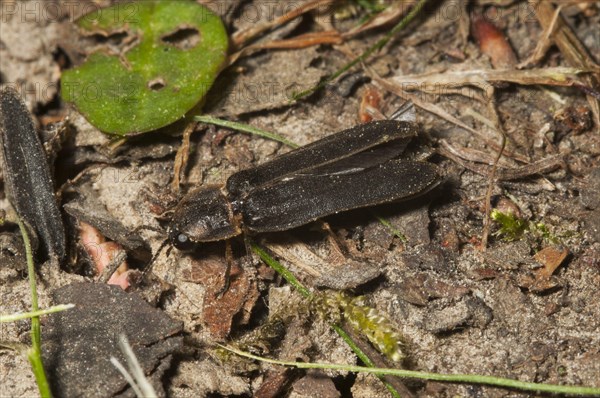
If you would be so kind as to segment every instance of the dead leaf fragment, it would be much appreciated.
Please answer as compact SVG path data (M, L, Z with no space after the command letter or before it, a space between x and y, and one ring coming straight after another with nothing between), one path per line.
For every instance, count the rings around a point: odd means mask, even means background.
M526 288L533 292L537 293L546 291L560 286L559 282L553 274L566 258L569 253L568 249L554 246L548 246L535 254L532 259L543 266L532 273L521 274L517 278L517 282L519 286Z
M129 286L128 275L129 271L129 267L126 260L122 260L126 255L121 245L113 241L107 241L100 231L84 221L79 222L80 243L94 264L100 281L119 286L125 291Z
M229 335L235 317L240 314L239 322L243 324L248 322L250 313L259 296L255 280L251 280L237 264L232 265L229 289L219 296L224 285L225 264L221 258L211 257L202 261L193 261L191 270L186 278L194 282L201 283L206 286L206 290L202 313L203 320L209 331L216 339L222 341Z
M540 278L544 277L549 278L562 263L565 259L569 253L568 249L553 246L549 246L539 251L534 255L534 259L539 263L543 265L543 268L539 269L537 273Z

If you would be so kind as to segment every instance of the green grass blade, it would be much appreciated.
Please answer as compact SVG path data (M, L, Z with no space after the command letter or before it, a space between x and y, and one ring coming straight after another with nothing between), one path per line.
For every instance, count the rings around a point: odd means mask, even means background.
M49 384L46 377L41 356L41 334L40 321L38 315L31 318L32 327L31 334L32 346L27 355L33 371L40 394L42 398L51 398L52 396ZM35 267L31 245L26 229L21 219L19 217L17 220L23 239L25 248L30 288L32 299L32 312L39 312L35 271Z
M37 317L70 309L75 307L75 304L65 304L61 305L53 306L49 308L41 310L22 313L18 313L7 315L0 315L0 323L14 322L25 319Z
M204 115L194 116L194 120L204 123L212 124L252 134L275 141L279 142L292 148L297 148L300 146L277 134L273 133L245 124L226 120Z
M225 349L244 357L269 363L285 366L291 366L304 369L325 369L345 371L370 373L378 375L388 375L409 378L460 383L470 383L517 389L522 391L543 392L559 394L600 396L600 387L569 386L540 383L523 382L518 380L489 376L466 374L442 374L398 369L378 368L359 366L331 364L327 363L315 363L293 362L282 361L264 358L245 352L236 349L232 347L220 346Z

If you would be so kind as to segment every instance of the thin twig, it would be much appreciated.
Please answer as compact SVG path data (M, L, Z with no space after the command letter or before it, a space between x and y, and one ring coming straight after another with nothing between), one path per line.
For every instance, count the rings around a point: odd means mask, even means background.
M491 198L495 181L496 172L498 168L498 163L503 153L506 143L506 135L502 132L501 134L502 138L500 151L499 151L492 167L489 174L489 179L488 186L486 191L484 207L483 227L481 243L480 248L483 252L486 250L490 227Z
M495 183L496 173L498 169L498 165L506 146L507 138L500 120L496 109L495 92L494 87L487 88L487 94L490 99L488 103L488 109L490 114L493 118L492 122L494 129L501 135L501 147L495 159L490 171L488 179L488 185L485 196L483 226L480 250L486 251L489 234L491 221L491 197Z

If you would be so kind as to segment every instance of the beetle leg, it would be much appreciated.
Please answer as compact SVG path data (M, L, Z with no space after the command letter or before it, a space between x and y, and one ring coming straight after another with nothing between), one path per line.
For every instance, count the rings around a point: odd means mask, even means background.
M244 242L246 254L242 262L242 268L244 273L247 277L251 283L255 281L257 277L257 270L256 266L260 263L259 259L252 249L252 240L250 236L250 231L244 230L242 235Z
M348 255L349 251L345 242L341 241L331 228L329 224L325 221L319 220L320 227L326 232L328 240L331 246L333 251L335 252L334 256L341 259L345 259Z
M226 293L230 286L231 269L234 261L233 253L231 243L231 242L228 238L225 242L226 270L225 269L223 286L217 293L216 291L215 297L220 298Z

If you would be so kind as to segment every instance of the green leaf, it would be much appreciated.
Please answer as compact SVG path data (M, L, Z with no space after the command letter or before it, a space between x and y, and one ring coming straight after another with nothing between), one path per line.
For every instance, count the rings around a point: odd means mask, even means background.
M83 35L98 35L107 38L105 47L92 53L82 65L63 73L61 81L62 94L64 99L75 104L78 109L94 126L107 133L122 136L149 131L171 124L181 118L201 100L210 88L224 63L227 55L228 37L220 18L205 7L193 1L144 1L117 5L90 13L76 21ZM116 40L120 40L119 47L107 46Z

